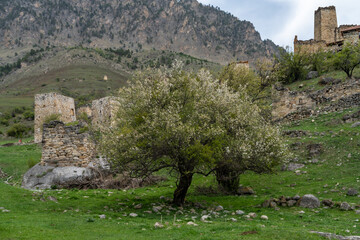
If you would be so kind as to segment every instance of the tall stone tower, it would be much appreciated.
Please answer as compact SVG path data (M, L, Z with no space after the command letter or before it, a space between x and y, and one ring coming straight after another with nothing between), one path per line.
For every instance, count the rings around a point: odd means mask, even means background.
M335 41L335 31L338 26L337 21L336 9L335 6L328 6L330 7L325 7L323 8L319 7L315 12L315 18L314 35L314 39L317 41L325 41L326 43L330 43Z

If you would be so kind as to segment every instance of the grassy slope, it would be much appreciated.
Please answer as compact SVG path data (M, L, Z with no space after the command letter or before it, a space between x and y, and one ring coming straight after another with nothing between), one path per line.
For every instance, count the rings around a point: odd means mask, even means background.
M180 226L173 226L175 211L149 214L143 212L152 208L152 203L163 203L159 196L171 197L175 186L174 181L170 180L154 186L126 191L109 190L61 191L46 191L42 193L34 193L0 182L0 206L10 210L10 213L0 213L0 239L163 239L323 239L308 232L312 230L336 233L343 235L360 235L360 224L356 220L360 218L354 211L345 212L338 209L322 209L312 210L295 207L289 208L282 208L278 211L255 207L264 200L272 197L300 195L311 193L320 198L359 204L360 198L346 196L346 188L353 187L359 188L360 156L358 149L360 143L359 128L351 128L349 124L332 125L331 121L357 109L352 109L344 112L323 115L283 127L292 130L300 129L312 132L314 136L298 139L288 139L289 143L298 142L305 143L314 142L324 144L325 152L317 158L322 161L318 164L307 164L305 169L306 173L298 176L291 172L279 172L275 175L256 175L248 172L242 176L241 183L246 186L252 186L256 192L257 196L206 196L198 194L195 190L195 186L206 186L216 184L213 178L196 177L187 199L191 202L199 202L210 208L220 204L231 213L223 213L211 223L203 223L199 221L202 210L195 208L196 213L190 213L191 206L185 207L184 214L177 214L176 218L181 222L175 222ZM34 146L17 146L8 148L0 148L0 168L15 177L15 182L20 182L20 174L26 171L28 157L39 159L41 150ZM238 209L268 216L269 220L265 221L258 218L249 221L243 217L234 216L230 214ZM296 152L301 162L308 160L305 145ZM154 229L153 224L162 220L171 223L163 229ZM200 225L196 227L186 225L192 216L197 216L195 222ZM56 196L58 203L47 200L41 202L41 198L47 199L48 196ZM134 218L124 215L133 212L138 213L140 217ZM143 208L136 211L132 206L142 202ZM243 232L256 230L258 234L241 235ZM107 219L99 219L99 214L106 214ZM237 218L239 222L230 222L231 217ZM324 137L314 135L319 132L324 133ZM303 209L306 214L298 214Z

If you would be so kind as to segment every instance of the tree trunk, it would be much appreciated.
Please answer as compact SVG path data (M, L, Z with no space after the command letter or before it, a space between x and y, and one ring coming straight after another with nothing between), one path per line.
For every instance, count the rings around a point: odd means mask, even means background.
M235 194L237 193L239 187L240 175L238 171L233 170L230 168L226 166L220 166L216 171L216 178L218 183L222 188L224 190L228 193Z
M180 176L180 180L176 190L175 190L174 194L173 203L176 205L180 206L184 204L186 195L189 187L190 187L192 181L193 173L190 173L186 174L181 174Z

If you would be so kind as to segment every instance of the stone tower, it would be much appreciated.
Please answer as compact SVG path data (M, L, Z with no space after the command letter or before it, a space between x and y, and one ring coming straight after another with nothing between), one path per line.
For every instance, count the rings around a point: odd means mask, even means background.
M319 7L315 12L314 37L315 41L324 41L327 43L331 43L335 41L335 31L338 26L337 21L336 9L335 6L328 6L330 7L325 7L323 8Z

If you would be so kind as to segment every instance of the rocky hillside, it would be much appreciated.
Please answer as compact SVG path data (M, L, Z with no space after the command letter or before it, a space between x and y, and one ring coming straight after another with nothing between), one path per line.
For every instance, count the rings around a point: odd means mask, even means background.
M45 46L51 45L60 46L72 46L79 45L103 48L107 47L141 49L155 48L161 50L171 50L188 54L196 57L203 58L220 63L225 63L232 60L253 60L258 57L270 56L277 51L277 46L269 40L262 41L260 35L255 29L252 23L240 20L230 14L213 7L203 5L194 0L83 0L79 1L65 0L0 0L0 45L9 48L21 48L34 45Z

